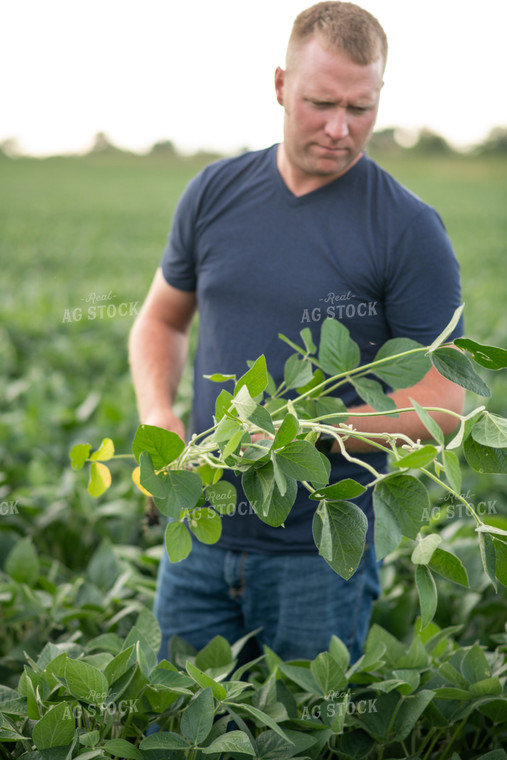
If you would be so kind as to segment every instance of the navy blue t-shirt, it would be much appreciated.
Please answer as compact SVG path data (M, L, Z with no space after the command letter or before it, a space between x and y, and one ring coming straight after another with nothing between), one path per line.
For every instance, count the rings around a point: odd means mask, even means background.
M277 145L270 148L215 162L191 180L180 200L161 264L165 279L175 288L196 293L199 313L199 331L194 372L194 396L190 434L210 428L217 395L223 387L202 377L217 372L240 376L248 370L246 362L264 354L277 386L283 379L284 363L293 350L277 336L281 333L300 344L299 331L308 326L318 344L322 321L330 315L344 324L361 349L361 363L372 361L379 348L391 337L408 337L428 346L450 320L461 301L459 267L439 214L402 186L366 155L340 178L298 198L287 188L276 165ZM316 552L310 525L317 503L309 500L307 491L302 487L283 529L267 526L252 512L241 489L236 513L222 520L221 546L242 551L279 552ZM349 476L368 484L372 476L358 465L352 465L340 455L332 455L331 483ZM371 489L356 500L368 517L370 539L373 523ZM348 407L363 403L350 385L340 394ZM386 466L384 454L373 453L360 456L380 470ZM462 334L461 322L450 339Z

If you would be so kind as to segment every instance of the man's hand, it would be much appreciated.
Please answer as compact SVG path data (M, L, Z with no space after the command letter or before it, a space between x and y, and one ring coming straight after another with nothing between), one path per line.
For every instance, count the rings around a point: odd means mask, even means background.
M143 424L159 427L175 433L185 442L185 429L181 420L176 416L172 410L168 409L163 411L152 412L143 420Z

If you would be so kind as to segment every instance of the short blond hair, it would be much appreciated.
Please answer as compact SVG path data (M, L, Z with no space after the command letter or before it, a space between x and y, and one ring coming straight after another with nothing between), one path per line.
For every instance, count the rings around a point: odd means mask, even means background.
M367 11L353 3L328 0L317 4L301 12L294 21L287 51L287 63L292 53L296 51L313 36L320 36L327 46L343 53L354 62L361 65L367 65L382 58L385 65L388 47L386 34L377 19Z

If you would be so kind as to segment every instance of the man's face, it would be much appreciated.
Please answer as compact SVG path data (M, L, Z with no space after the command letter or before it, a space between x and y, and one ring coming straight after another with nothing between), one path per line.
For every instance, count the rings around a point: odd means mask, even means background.
M382 59L367 65L358 65L340 52L324 48L318 37L314 37L293 54L287 72L277 68L275 80L278 101L285 109L283 155L281 166L283 176L288 173L292 182L319 187L338 177L350 168L360 157L373 129L377 113L384 65Z

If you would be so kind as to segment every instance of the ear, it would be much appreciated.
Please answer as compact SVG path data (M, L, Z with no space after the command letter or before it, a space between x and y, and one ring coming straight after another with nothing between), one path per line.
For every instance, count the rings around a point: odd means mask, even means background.
M275 88L277 100L280 105L284 106L284 97L283 97L285 78L285 71L278 66L275 72Z

